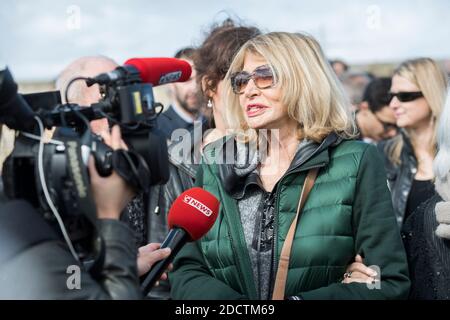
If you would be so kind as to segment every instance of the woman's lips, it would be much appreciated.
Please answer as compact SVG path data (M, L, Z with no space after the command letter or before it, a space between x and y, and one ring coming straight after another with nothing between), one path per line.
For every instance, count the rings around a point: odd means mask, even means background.
M253 105L248 105L246 109L246 113L249 118L252 117L258 116L263 113L266 108L268 108L267 106L255 104L251 104Z
M401 116L405 113L403 112L396 112L394 113L395 117L396 118L402 117Z

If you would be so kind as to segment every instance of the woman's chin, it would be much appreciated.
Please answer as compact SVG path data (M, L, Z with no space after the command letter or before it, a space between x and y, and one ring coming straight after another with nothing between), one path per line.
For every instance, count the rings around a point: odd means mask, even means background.
M268 129L268 125L264 123L249 123L249 128L252 129L257 130L264 129Z
M398 118L396 121L396 123L397 127L402 128L407 128L411 126L411 122L407 119L402 118Z

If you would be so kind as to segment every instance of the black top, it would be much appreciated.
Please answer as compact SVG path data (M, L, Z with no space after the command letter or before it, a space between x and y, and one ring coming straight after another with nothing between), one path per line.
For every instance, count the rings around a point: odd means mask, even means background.
M418 207L405 222L403 227L402 234L408 261L411 283L410 299L431 300L440 299L450 299L450 240L438 237L435 233L438 223L436 219L435 208L436 204L443 199L437 194Z
M431 180L418 180L414 179L412 183L411 189L409 194L406 208L405 212L404 221L411 215L411 213L415 211L421 204L429 199L435 195L435 191L434 186Z

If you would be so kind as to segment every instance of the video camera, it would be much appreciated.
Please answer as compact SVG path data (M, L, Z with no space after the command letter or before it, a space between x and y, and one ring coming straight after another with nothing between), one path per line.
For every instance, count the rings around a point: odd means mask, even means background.
M167 146L164 136L156 129L156 119L163 106L154 101L153 86L170 82L185 81L190 78L191 68L187 62L172 58L130 59L122 66L109 73L101 74L93 78L75 78L70 81L66 89L66 97L71 84L77 81L85 81L88 86L99 84L102 97L100 101L89 106L81 106L70 103L61 104L59 92L38 93L27 95L17 94L17 86L8 69L0 71L0 122L18 131L13 151L5 161L2 173L5 195L11 199L25 199L41 212L50 223L57 224L72 251L81 260L92 258L92 254L98 255L100 244L95 232L96 218L95 206L90 194L87 164L90 155L94 156L96 169L101 176L108 176L114 170L132 186L136 191L144 194L144 210L148 209L148 195L150 186L166 182L169 176ZM113 150L103 142L101 138L91 133L89 121L106 117L110 125L118 124L121 128L123 138L129 150ZM43 130L56 127L54 138L44 143Z

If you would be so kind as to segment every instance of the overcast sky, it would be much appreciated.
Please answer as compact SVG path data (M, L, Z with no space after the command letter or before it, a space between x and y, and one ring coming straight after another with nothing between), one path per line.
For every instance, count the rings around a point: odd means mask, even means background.
M410 57L428 56L438 59L450 58L450 0L383 1L379 0L343 0L339 1L323 0L306 1L301 0L139 0L68 0L0 0L0 65L8 65L17 80L51 80L70 62L79 56L103 54L123 63L129 57L171 56L182 46L199 44L211 23L221 21L227 16L238 17L248 24L253 24L266 31L303 31L314 35L320 42L329 58L341 58L351 63L363 63L400 61Z

